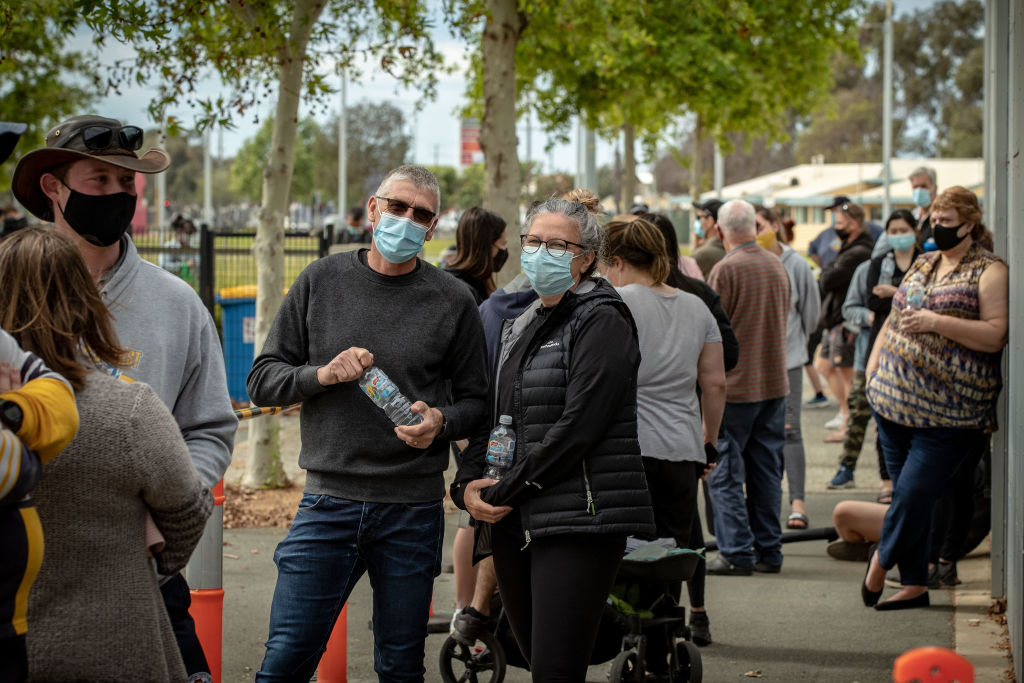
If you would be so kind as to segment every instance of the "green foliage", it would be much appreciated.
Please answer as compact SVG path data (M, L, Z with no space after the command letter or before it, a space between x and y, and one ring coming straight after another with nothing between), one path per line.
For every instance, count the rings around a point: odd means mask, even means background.
M415 84L425 98L436 93L437 75L443 68L443 56L434 48L429 33L431 27L424 2L417 0L377 0L371 4L354 0L317 0L311 5L313 14L324 8L312 28L309 44L302 54L295 54L291 37L317 15L296 16L294 1L194 0L172 3L161 0L77 0L76 8L95 33L94 41L102 48L111 40L128 43L137 49L134 57L118 60L106 74L109 87L116 91L143 83L157 83L160 93L149 105L153 118L159 121L166 106L184 104L196 110L196 127L202 129L212 122L229 127L238 116L257 117L251 112L276 100L280 67L297 59L302 60L301 95L321 113L327 110L329 95L336 91L328 70L344 68L352 81L359 80L370 63L378 65L403 84ZM209 97L200 95L199 85L211 76L225 85L220 95Z
M943 0L893 19L894 53L894 148L896 154L974 157L982 155L983 87L984 51L983 47L984 7L980 0ZM832 65L835 86L827 101L827 108L804 122L796 153L800 162L822 152L830 162L876 160L881 157L882 71L884 4L878 1L866 9L858 38L861 52L869 58L860 62L839 56Z
M830 85L830 56L837 51L855 55L858 47L852 34L855 0L783 0L774 2L697 0L685 3L650 0L608 0L599 4L584 0L553 2L520 0L520 10L526 24L517 48L517 75L520 91L532 103L547 130L566 135L572 116L582 113L588 126L613 136L623 124L632 124L649 148L683 114L699 114L708 128L720 131L743 130L778 139L787 136L790 111L812 112Z
M59 0L20 0L15 3L0 0L0 120L22 122L29 126L19 143L11 162L0 168L0 187L8 188L18 154L43 145L46 131L64 119L83 112L94 101L99 91L93 60L85 54L66 50L64 45L81 18L70 4Z
M347 108L347 197L349 206L366 204L369 193L374 191L387 171L403 163L408 154L412 138L404 132L405 126L403 112L391 104L362 102ZM322 126L309 116L299 122L294 150L295 158L291 187L291 200L309 201L319 192L322 199L337 199L338 167L338 119L336 114ZM231 189L253 201L259 201L262 189L263 174L269 159L274 120L270 118L264 121L254 136L246 140L235 158L231 171Z
M478 163L463 168L459 178L458 186L452 196L452 206L457 207L460 211L473 206L482 206L484 202L484 185L485 179L483 163Z

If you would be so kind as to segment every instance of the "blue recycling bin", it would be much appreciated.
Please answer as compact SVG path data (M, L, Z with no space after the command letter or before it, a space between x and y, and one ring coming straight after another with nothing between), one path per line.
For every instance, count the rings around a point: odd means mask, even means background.
M255 306L257 289L256 285L243 285L221 289L215 300L223 308L221 318L223 347L226 369L229 394L232 400L242 403L249 403L246 386L246 380L252 366L254 355Z

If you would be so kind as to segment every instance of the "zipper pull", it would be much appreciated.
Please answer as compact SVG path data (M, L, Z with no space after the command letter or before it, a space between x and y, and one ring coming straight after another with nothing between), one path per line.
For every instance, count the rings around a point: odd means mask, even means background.
M531 540L530 531L526 529L525 533L525 537L526 543L522 546L520 550L522 551L526 550L527 546L530 544Z
M587 506L586 510L592 515L596 515L596 507L595 507L591 491L588 486L586 491L587 497Z

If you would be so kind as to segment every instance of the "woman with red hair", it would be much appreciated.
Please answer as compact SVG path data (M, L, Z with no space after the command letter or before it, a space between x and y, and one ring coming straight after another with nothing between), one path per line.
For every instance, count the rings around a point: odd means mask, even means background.
M864 603L882 611L928 606L928 533L932 508L952 477L968 458L976 458L990 433L996 429L995 403L1002 384L1000 372L1001 351L1008 339L1008 270L1005 263L982 245L987 235L976 195L962 187L953 187L940 194L932 204L931 220L938 251L921 255L912 263L893 299L891 312L879 334L867 367L867 396L875 417L887 469L893 481L893 500L885 518L877 552L872 554L861 590ZM886 570L899 565L902 589L890 599L879 603Z

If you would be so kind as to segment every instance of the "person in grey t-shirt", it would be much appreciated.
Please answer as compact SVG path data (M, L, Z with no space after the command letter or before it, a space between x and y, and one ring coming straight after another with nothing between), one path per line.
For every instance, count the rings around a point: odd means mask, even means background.
M726 385L722 340L717 322L702 299L664 284L670 269L660 230L643 219L615 220L607 224L602 270L628 306L637 325L641 357L638 373L637 406L638 435L654 511L658 537L671 537L679 547L689 547L693 525L700 523L697 514L698 483L714 465L705 454L718 455L714 449L725 405ZM710 644L708 621L702 599L691 596L691 626Z

